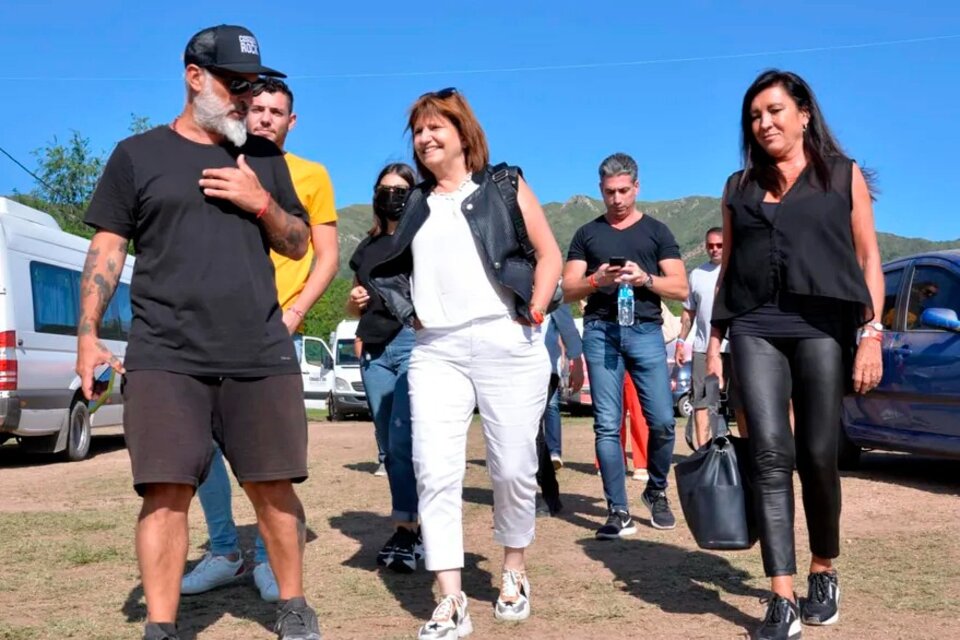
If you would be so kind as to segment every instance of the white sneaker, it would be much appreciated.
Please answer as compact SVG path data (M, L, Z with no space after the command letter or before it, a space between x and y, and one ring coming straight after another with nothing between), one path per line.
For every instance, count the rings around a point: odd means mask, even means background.
M555 471L559 471L564 465L561 455L557 453L551 453L550 458Z
M384 463L380 463L375 471L373 475L377 477L383 477L387 476L387 472Z
M501 590L495 606L495 618L499 620L512 621L519 621L526 620L530 614L530 586L525 572L507 569L502 572L501 583Z
M181 586L181 594L188 595L200 594L210 590L233 582L245 574L246 570L241 556L235 561L231 561L228 557L221 555L214 555L208 552L194 568L191 572L182 577Z
M279 588L275 577L269 562L263 562L256 565L253 571L254 581L259 591L261 598L267 602L275 602L279 601Z
M448 595L443 598L435 609L430 620L421 627L418 632L418 640L452 640L465 637L472 633L473 629L472 624L467 608L467 597L462 591L457 595Z
M638 481L647 482L649 479L649 475L647 470L643 468L638 468L634 470L632 477L634 481Z

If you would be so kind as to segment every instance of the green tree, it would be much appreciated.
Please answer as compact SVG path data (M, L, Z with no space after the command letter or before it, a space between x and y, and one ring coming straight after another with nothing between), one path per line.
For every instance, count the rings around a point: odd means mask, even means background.
M58 213L64 213L78 217L92 195L101 174L104 162L102 157L91 150L90 140L74 130L66 144L61 144L56 137L47 145L33 152L38 159L38 169L37 174L40 180L34 193L38 198L58 207Z
M146 132L154 126L152 124L148 116L139 116L131 112L131 121L129 128L130 133L134 135Z
M322 297L311 309L306 316L304 330L307 335L315 336L326 340L340 321L346 318L345 307L349 292L352 286L352 281L338 276L331 283Z

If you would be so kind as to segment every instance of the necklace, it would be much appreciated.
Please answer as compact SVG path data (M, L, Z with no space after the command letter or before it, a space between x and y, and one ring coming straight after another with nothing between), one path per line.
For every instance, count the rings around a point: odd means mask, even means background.
M454 189L450 191L440 191L436 186L433 190L434 195L440 195L447 196L455 194L463 189L472 179L472 173L468 172L465 177L458 186Z

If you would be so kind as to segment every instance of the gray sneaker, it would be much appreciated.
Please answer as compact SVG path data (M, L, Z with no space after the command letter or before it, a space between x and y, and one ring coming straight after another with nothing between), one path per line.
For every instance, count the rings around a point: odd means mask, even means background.
M322 640L317 617L313 609L308 606L304 597L296 597L281 603L277 611L277 621L274 627L278 640Z

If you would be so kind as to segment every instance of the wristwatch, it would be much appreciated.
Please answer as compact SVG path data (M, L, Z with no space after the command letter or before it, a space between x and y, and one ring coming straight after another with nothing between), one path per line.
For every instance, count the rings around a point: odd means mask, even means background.
M649 274L647 274L647 278L646 279L642 284L643 287L648 288L652 287L653 283L653 276Z
M871 322L866 324L861 328L866 329L868 328L880 332L884 331L884 325L880 322Z

